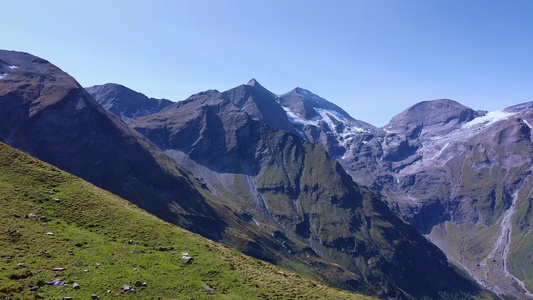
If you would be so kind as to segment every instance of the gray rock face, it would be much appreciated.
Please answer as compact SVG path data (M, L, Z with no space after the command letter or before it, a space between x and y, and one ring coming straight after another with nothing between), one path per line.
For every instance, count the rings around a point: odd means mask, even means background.
M236 107L251 117L251 118L260 122L282 130L291 131L291 129L287 123L288 120L285 112L277 103L277 96L272 93L259 84L255 79L251 79L246 85L242 85L224 92L221 94L221 98L231 103Z

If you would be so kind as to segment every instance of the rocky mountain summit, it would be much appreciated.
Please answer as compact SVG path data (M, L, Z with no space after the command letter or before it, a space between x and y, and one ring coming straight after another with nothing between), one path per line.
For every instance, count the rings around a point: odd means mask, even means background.
M386 162L371 179L381 183L381 191L395 209L445 251L449 256L467 269L477 280L490 287L501 295L509 294L517 298L524 298L529 292L527 270L532 267L517 254L526 251L527 235L531 228L529 206L531 179L532 147L531 132L532 112L528 104L493 112L479 112L447 100L437 100L416 105L396 117L384 128L385 134L379 141L384 154L382 158L375 157L376 165L379 158ZM357 168L352 168L349 172L357 172ZM429 116L421 120L417 116Z

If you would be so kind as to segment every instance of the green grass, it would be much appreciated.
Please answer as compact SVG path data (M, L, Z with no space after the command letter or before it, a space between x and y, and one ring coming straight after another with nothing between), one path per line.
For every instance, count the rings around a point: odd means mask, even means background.
M310 280L270 264L249 257L160 220L135 207L126 201L77 178L4 145L0 144L0 285L0 298L25 299L59 299L66 296L75 299L89 299L93 293L101 299L206 299L210 298L223 299L369 299L363 296L330 287L322 283ZM68 285L54 288L46 283L54 279L62 279ZM187 265L182 259L182 252L186 252L195 260ZM31 214L48 217L48 222L26 216ZM124 284L134 288L133 292L121 291ZM146 287L133 287L136 281L148 283ZM210 286L216 294L208 294L202 285ZM79 284L81 289L73 289L73 283ZM53 271L54 268L64 268L64 271Z

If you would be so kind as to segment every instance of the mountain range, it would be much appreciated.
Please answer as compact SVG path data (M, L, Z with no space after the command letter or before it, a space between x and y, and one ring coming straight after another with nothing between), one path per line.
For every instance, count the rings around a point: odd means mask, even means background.
M120 196L156 216L252 256L290 269L303 275L340 287L383 298L398 299L449 299L496 298L489 290L503 297L526 298L530 284L529 243L530 219L531 105L525 104L490 113L473 110L451 100L420 102L394 118L382 129L354 119L339 107L304 89L298 88L283 95L272 94L255 80L224 92L208 90L176 103L150 98L117 84L108 84L84 89L71 77L47 61L25 53L0 51L0 141L75 175Z
M531 155L531 103L521 104L493 112L476 111L452 100L442 99L418 103L395 117L386 126L379 128L351 117L342 109L305 89L297 88L283 95L274 95L253 79L248 84L222 93L222 97L233 103L255 120L277 129L293 133L303 139L326 149L328 156L338 161L356 182L366 187L384 200L392 210L400 215L445 252L449 259L466 270L478 283L502 296L509 295L516 298L528 297L529 293L528 234L530 230L529 196ZM187 149L157 142L164 139L153 135L163 127L168 128L163 114L178 114L164 110L158 114L137 119L132 126L182 164L191 159ZM268 104L267 112L260 109L264 103ZM196 95L175 105L191 101ZM172 128L170 136L180 131ZM513 222L515 215L521 219ZM214 95L217 91L208 91ZM491 157L487 157L487 149Z

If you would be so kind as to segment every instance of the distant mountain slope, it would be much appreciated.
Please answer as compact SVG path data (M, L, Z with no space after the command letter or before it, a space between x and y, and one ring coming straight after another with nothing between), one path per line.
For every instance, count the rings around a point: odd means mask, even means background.
M210 298L257 299L366 299L370 298L331 288L321 283L306 279L296 274L243 255L226 247L159 220L125 201L82 180L0 143L0 226L3 230L0 236L0 299L60 299L67 296L76 299L91 299L92 294L103 300L107 297L134 299ZM129 291L124 290L124 284L130 287Z
M248 216L251 224L271 230L286 252L318 266L317 257L327 258L354 273L349 277L344 274L335 275L345 286L376 295L404 299L467 297L480 291L446 263L444 255L406 223L402 221L371 193L357 186L339 165L328 157L324 150L305 141L295 134L275 129L270 125L289 126L286 112L276 121L265 121L265 115L254 111L264 102L281 107L275 96L253 81L253 85L240 86L227 92L206 91L169 106L159 113L134 119L135 128L182 165L204 181L212 192L227 199L225 205ZM321 272L332 272L329 268Z
M126 121L133 118L144 116L156 113L160 111L173 102L166 99L159 99L149 98L142 94L120 85L112 83L85 88L99 103L103 107L108 111L112 113Z
M382 158L387 165L374 174L381 183L382 192L398 211L421 231L425 233L452 258L465 267L480 281L502 295L509 294L516 298L523 298L533 288L531 276L527 275L533 266L521 253L528 252L528 234L531 230L530 193L533 183L531 176L533 159L533 143L531 137L531 125L533 121L533 112L529 103L495 112L478 112L449 100L437 100L417 104L391 120L384 128L386 133L381 139Z

